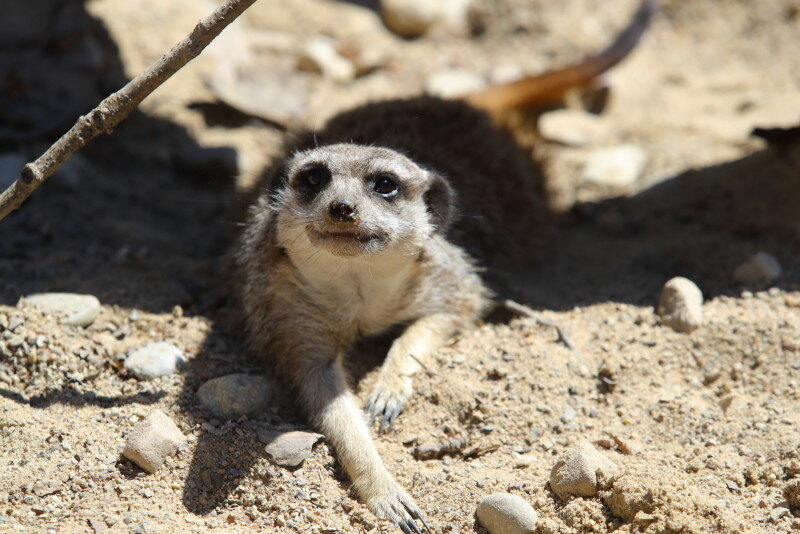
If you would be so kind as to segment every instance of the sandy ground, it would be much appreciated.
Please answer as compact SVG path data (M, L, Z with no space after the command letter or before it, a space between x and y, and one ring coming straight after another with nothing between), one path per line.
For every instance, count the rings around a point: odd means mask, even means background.
M800 118L800 5L797 1L667 0L640 49L611 75L611 101L602 116L609 133L580 149L541 142L535 147L548 172L554 206L563 212L554 241L523 281L518 297L566 332L575 350L560 342L554 330L528 318L480 326L437 353L435 366L417 380L417 393L393 431L376 439L382 458L422 508L437 533L484 533L473 516L478 499L497 490L524 497L540 514L539 533L800 532L800 509L790 509L781 491L800 471L800 143L769 146L749 133L755 127L797 126ZM198 404L194 393L205 380L232 372L260 372L244 352L233 321L223 252L234 229L228 209L236 183L227 173L197 164L197 147L228 147L248 181L278 148L283 129L219 105L202 78L230 59L221 47L181 72L111 136L98 140L0 227L0 531L47 532L362 532L391 531L354 500L329 448L323 442L301 468L291 471L270 464L256 435L259 429L308 429L287 392L269 414L237 423L216 420ZM387 54L381 69L343 84L309 75L308 125L363 100L420 92L429 73L457 66L489 77L496 68L533 72L574 60L604 45L634 9L634 2L511 0L478 2L482 34L469 36L442 30L409 42L387 33L374 13L360 5L321 0L261 1L241 20L251 31L288 40L324 33L357 50L375 48ZM209 7L204 2L92 0L85 5L108 60L101 69L114 82L136 73L186 32ZM597 441L626 474L597 497L560 501L548 487L549 472L560 452L583 439ZM134 424L156 407L173 417L190 441L154 475L146 474L119 455ZM581 168L592 149L630 142L647 151L647 166L636 185L623 192L589 188L579 182ZM692 278L705 293L705 325L689 335L661 326L654 310L662 284L676 274ZM15 308L18 297L45 290L95 294L103 303L101 316L87 329L63 327L51 318ZM118 362L125 351L160 339L182 348L190 362L176 375L143 382L125 373ZM454 432L497 449L476 459L415 460L413 445ZM769 286L744 287L731 276L736 266L760 250L776 256L784 273ZM0 146L32 157L47 143L41 136ZM354 366L362 398L374 378L375 358ZM257 59L285 66L287 53L274 44L257 49Z

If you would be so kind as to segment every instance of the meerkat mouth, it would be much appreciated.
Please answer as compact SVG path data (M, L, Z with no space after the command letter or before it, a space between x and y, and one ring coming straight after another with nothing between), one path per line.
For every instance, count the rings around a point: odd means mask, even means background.
M324 240L342 243L345 242L358 242L364 244L382 240L383 239L380 235L374 234L367 234L352 230L319 230L311 228L311 233Z

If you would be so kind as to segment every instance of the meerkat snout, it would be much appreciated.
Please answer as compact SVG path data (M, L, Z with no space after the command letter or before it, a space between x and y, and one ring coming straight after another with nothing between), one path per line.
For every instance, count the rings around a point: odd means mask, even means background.
M356 206L352 203L348 201L335 201L328 206L328 214L331 220L335 223L358 223L358 211Z

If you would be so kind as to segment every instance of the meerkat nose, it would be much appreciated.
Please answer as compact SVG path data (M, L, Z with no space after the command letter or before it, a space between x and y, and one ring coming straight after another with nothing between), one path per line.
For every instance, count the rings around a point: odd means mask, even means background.
M330 204L329 209L329 214L332 220L339 222L352 222L356 221L358 213L356 207L351 203L347 201L343 201L341 202L335 202Z

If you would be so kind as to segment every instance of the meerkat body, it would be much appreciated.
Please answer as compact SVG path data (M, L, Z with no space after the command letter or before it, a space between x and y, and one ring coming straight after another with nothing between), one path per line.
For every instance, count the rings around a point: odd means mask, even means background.
M412 393L412 377L443 343L459 331L472 327L489 306L492 290L503 289L503 273L520 272L534 253L547 215L541 193L541 172L528 153L516 145L508 133L494 126L487 114L468 103L424 97L369 104L334 117L321 131L301 136L274 165L258 188L238 250L240 293L250 344L295 390L311 421L331 442L360 499L377 515L397 523L404 532L422 532L415 521L426 522L414 502L386 470L372 441L365 414L348 387L343 361L356 341L398 326L405 327L390 348L365 410L371 419L379 419L381 429L393 423ZM518 93L502 90L478 94L475 101L487 109L500 109ZM633 25L645 25L653 4L645 2ZM621 47L607 49L624 57ZM603 61L601 71L612 65Z
M412 501L385 469L372 442L363 413L347 387L343 361L352 345L362 337L377 334L397 325L408 325L390 349L369 402L368 414L381 420L381 427L392 423L412 393L411 377L439 346L458 331L470 327L489 304L489 293L475 266L514 258L501 244L513 241L521 226L541 218L534 185L538 173L528 157L491 124L487 116L465 104L426 98L377 104L338 116L328 127L299 143L271 174L252 210L239 255L243 276L242 297L250 341L296 389L312 421L331 441L358 494L377 515L390 519L413 532L421 515ZM444 146L431 143L429 137L438 122L455 127ZM519 200L486 194L494 181L502 181L501 189L519 190ZM472 147L459 158L446 157L449 149L467 141L455 137L468 137ZM449 231L472 243L468 250L451 239ZM496 156L485 161L475 154L488 149ZM516 209L513 217L501 217L501 209ZM504 198L510 207L498 207L496 200Z

